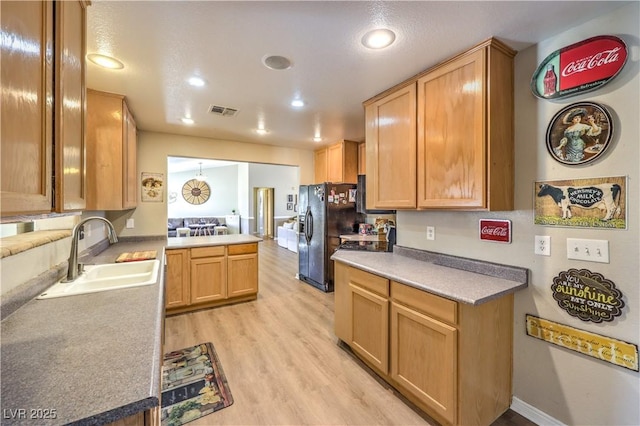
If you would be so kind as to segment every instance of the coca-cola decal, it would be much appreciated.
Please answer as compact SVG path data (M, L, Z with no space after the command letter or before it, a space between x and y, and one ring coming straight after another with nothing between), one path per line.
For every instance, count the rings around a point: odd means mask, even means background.
M625 65L628 54L626 44L620 38L613 36L596 36L563 48L554 52L545 58L534 73L531 83L532 92L537 97L545 99L555 99L568 97L595 90L615 78Z
M480 218L479 224L479 231L480 239L483 240L507 243L511 243L511 220L481 219Z
M614 321L615 317L620 316L625 305L622 293L616 288L614 283L606 278L601 274L585 269L570 269L561 272L553 280L552 286L553 298L557 301L559 306L572 316L576 317L584 321L591 321L595 323Z

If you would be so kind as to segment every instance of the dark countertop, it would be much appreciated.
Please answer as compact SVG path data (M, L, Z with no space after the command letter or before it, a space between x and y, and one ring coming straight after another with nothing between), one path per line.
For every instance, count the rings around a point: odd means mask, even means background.
M121 242L109 247L86 263L113 263L121 252L156 250L162 263L156 284L131 288L43 300L31 299L1 322L2 342L1 346L2 400L3 423L39 425L76 424L97 425L109 423L159 405L162 351L162 335L164 316L164 239L136 242ZM47 409L51 419L35 418L30 414L45 414Z
M416 250L396 246L393 253L350 250L338 250L332 255L331 259L398 282L459 302L477 305L527 287L528 271L524 268L495 264Z

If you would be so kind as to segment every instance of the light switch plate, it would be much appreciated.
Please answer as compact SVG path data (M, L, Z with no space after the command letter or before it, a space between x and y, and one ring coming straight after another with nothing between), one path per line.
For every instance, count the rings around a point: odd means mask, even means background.
M550 249L551 251L550 242L550 236L540 236L536 235L535 240L534 252L536 255L551 256Z
M134 228L134 219L132 218L128 218L126 221L126 227L127 229L131 229Z
M567 238L567 258L570 259L579 260L602 263L609 263L609 251L608 240L576 239L578 238Z

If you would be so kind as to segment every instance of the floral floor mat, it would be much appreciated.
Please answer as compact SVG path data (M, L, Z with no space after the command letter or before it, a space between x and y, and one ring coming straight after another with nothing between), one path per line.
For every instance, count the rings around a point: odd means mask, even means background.
M204 343L194 346L165 354L162 370L161 426L179 426L229 406L234 402L225 376L212 343Z

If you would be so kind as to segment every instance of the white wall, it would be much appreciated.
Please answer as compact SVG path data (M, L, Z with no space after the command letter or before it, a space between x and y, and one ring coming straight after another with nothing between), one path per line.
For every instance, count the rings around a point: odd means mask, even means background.
M297 195L299 186L298 167L292 167L282 168L278 174L274 174L272 166L261 164L251 164L249 167L249 181L248 185L250 198L250 208L251 216L255 215L254 209L253 188L260 187L274 188L274 216L279 217L289 217L297 215L293 210L286 210L287 199L287 195Z
M299 166L299 184L310 183L313 179L313 151L264 145L159 133L138 131L138 172L163 173L167 178L167 157L172 156L215 159L254 163ZM139 202L136 209L122 212L107 212L107 218L113 222L119 236L150 236L164 235L166 231L168 194L165 189L163 203ZM241 195L238 204L240 215L250 214L248 202ZM133 218L136 226L132 229L126 229L125 224L127 218ZM244 177L244 171L240 168L238 172L240 186L245 179L248 183L248 175Z
M207 201L198 205L194 205L187 202L182 195L182 187L188 181L194 178L195 174L191 171L187 172L169 173L167 181L167 194L173 191L177 194L176 201L168 204L168 218L224 216L232 213L232 209L238 211L238 165L232 165L230 166L203 169L203 174L207 177L206 181L210 188L211 194Z
M531 272L529 287L517 293L515 299L513 392L516 399L563 423L571 425L640 425L640 374L525 335L525 314L530 314L577 328L636 344L640 343L639 259L640 217L638 186L640 179L640 111L639 44L640 34L639 3L635 2L592 21L566 31L518 54L515 59L515 137L516 161L515 210L511 212L477 213L453 212L397 212L397 238L400 245L528 268ZM628 175L627 230L582 229L544 227L533 224L533 188L536 180L614 176ZM532 95L529 86L533 72L546 56L565 46L602 34L616 35L626 41L631 54L621 74L607 85L593 92L557 101L539 100ZM564 166L550 157L545 146L545 129L555 113L569 104L589 100L606 106L614 115L615 134L608 152L590 166ZM602 274L613 282L624 295L625 313L611 322L596 324L575 319L561 309L552 297L551 286L554 276L570 268L585 268ZM566 260L566 237L609 240L611 259L610 264L603 264ZM478 237L478 218L504 218L513 221L513 244L481 242ZM533 252L535 235L551 235L551 257L536 256ZM426 241L426 225L436 226L436 241Z

